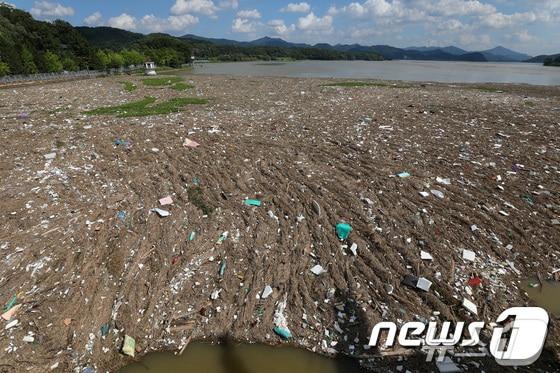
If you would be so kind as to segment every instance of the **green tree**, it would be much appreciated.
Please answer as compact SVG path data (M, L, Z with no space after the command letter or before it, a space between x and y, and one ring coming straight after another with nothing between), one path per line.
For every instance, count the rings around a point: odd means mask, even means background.
M0 76L4 76L9 74L10 72L10 68L8 64L4 62L0 61Z
M98 50L96 53L96 58L99 63L99 67L102 69L109 67L110 61L111 63L110 58L108 54L102 50Z
M49 72L61 72L63 69L63 65L61 61L60 60L59 56L49 51L47 51L43 56L45 64L46 71Z
M26 74L33 74L38 73L38 70L34 60L33 54L26 48L24 47L21 52L21 59L23 68L23 72Z
M126 66L142 64L145 60L145 57L139 52L135 50L126 50L126 49L120 52L123 57Z
M109 52L109 58L110 62L109 63L109 67L114 68L119 68L125 65L125 61L123 57L120 53L113 52Z
M69 71L77 71L79 68L74 58L67 56L62 61L62 63L64 70Z

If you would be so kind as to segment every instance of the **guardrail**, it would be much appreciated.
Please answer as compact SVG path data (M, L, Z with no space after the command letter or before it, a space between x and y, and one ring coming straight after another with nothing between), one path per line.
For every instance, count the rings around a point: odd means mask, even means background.
M43 81L63 79L81 78L90 77L96 77L119 74L126 74L138 72L143 70L142 66L137 68L126 68L102 70L67 71L56 73L44 73L24 75L8 75L0 78L0 85L5 84L36 81Z

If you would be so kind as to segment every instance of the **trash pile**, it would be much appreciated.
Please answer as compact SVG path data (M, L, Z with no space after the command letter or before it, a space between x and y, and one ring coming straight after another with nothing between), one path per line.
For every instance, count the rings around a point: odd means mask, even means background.
M346 88L325 86L325 80L276 78L241 79L193 76L194 95L213 98L208 105L188 107L182 112L146 117L89 116L83 113L98 107L119 105L147 97L146 86L127 93L114 78L56 83L1 91L0 203L0 297L4 327L0 331L0 364L18 371L103 371L116 369L154 350L183 351L191 340L217 341L226 334L235 340L273 344L288 343L328 355L341 354L359 358L378 368L393 354L401 367L414 371L414 361L398 351L367 347L372 326L381 321L485 321L490 324L506 308L531 304L521 286L530 277L554 278L560 265L557 244L560 233L560 147L557 141L560 121L552 109L560 106L560 89L552 87L505 87L500 95L468 86L422 85ZM152 90L148 93L160 101L181 96L176 90ZM560 333L556 324L550 326L548 346L557 353ZM469 364L452 355L440 369L466 369ZM525 105L525 96L531 96L532 106Z

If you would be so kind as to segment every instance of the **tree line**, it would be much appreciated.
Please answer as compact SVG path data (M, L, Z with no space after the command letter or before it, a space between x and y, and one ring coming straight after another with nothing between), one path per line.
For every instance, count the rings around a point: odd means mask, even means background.
M153 61L160 66L178 67L190 61L193 54L198 58L223 61L276 60L284 59L345 60L355 59L370 60L382 59L381 55L371 52L344 52L328 49L261 46L217 45L202 40L184 39L164 34L156 34L144 35L107 27L90 28L86 27L74 27L67 22L59 20L52 22L37 21L28 13L5 4L0 3L0 76L10 74L32 74L42 72L50 72L73 71L90 69L101 70L139 64L147 60Z

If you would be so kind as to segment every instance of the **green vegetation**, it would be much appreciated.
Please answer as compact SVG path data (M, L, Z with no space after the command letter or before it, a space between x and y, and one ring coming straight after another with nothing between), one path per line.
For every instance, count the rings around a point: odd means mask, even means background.
M503 90L498 88L492 87L479 86L474 88L477 89L477 90L488 93L503 93Z
M560 66L560 56L556 56L558 57L552 58L553 57L545 59L544 64L546 66Z
M192 187L188 189L187 193L190 201L198 208L204 213L202 214L208 215L212 214L213 210L213 208L212 207L207 205L203 197L203 195L202 190L200 186L195 186L197 187Z
M208 101L204 99L196 98L174 98L167 101L155 104L156 99L152 97L147 97L142 100L111 107L102 107L86 112L89 115L115 115L122 118L129 117L135 117L157 115L167 114L181 111L184 106L193 105L206 104Z
M100 70L137 65L149 60L153 61L159 66L178 68L189 63L193 54L198 58L216 61L264 61L317 60L382 60L381 56L375 51L340 51L326 47L298 47L242 45L217 45L205 40L175 37L165 34L155 34L145 35L107 27L75 27L64 21L58 20L51 22L36 21L28 12L0 3L0 75L13 74L31 74L39 72L53 72L91 69Z
M179 82L174 84L169 88L176 90L182 91L194 88L195 87L191 85L183 82Z
M366 82L352 81L347 82L342 82L327 84L323 86L330 87L341 87L345 88L366 87L378 87L401 88L411 88L411 86L405 85L397 85L380 82Z
M63 69L63 65L61 61L60 60L59 56L49 51L48 51L43 55L46 71L49 72L61 72Z
M122 81L121 84L123 84L124 89L129 92L132 92L137 89L137 87L134 83L127 81Z
M159 86L168 86L177 83L182 82L183 78L176 76L161 76L163 77L143 79L145 80L143 80L144 85L152 87Z
M7 63L0 61L0 77L3 76L8 75L10 72L10 67Z

